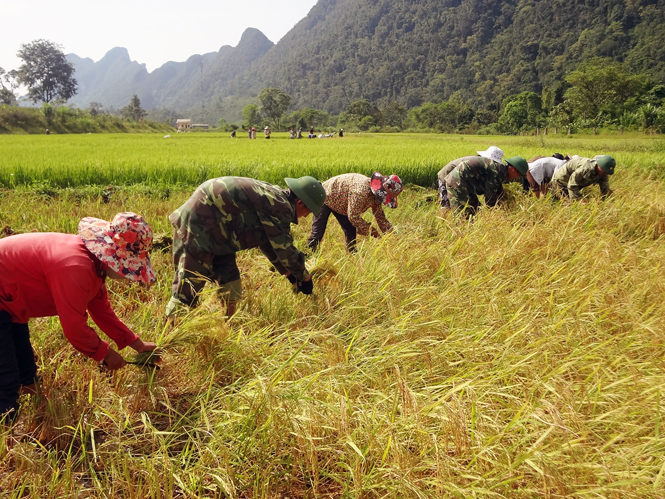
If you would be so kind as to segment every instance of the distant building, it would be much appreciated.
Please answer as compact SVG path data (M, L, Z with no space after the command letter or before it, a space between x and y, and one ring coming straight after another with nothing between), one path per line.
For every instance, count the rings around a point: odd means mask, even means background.
M193 129L200 129L205 130L209 129L209 124L192 124L191 127Z
M192 128L192 124L191 119L177 119L176 123L176 127L178 131L179 132L190 131Z

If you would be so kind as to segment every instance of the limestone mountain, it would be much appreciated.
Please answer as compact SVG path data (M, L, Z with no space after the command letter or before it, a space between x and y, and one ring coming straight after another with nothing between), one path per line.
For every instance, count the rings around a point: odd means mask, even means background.
M220 117L239 122L242 105L252 101L263 87L274 86L293 96L293 108L309 106L335 114L357 99L366 99L381 105L393 101L409 107L449 98L455 93L478 108L496 109L504 97L527 90L546 94L555 101L565 90L564 76L582 62L597 56L625 62L633 71L647 74L658 81L665 82L665 0L452 0L320 0L303 19L275 45L256 30L247 30L236 48L224 47L217 53L193 56L186 63L169 63L148 75L143 65L130 61L125 49L114 49L98 63L72 57L80 87L74 102L82 106L93 100L118 107L126 104L135 92L145 107L166 107L189 113L194 118L213 122Z

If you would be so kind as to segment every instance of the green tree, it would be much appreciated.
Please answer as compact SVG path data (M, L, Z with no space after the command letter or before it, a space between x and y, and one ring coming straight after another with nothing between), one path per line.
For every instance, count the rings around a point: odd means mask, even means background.
M139 122L146 116L147 112L141 107L141 103L139 98L135 93L131 99L129 104L121 109L121 115L126 118L130 119L134 121Z
M17 76L17 72L14 70L7 72L2 68L0 66L0 104L11 105L15 105L17 101L15 91L18 87Z
M91 116L95 117L102 112L103 104L102 104L98 102L90 102L89 107L89 111L91 115Z
M504 99L503 111L499 118L499 125L502 130L511 133L515 133L521 130L535 128L541 125L543 120L542 99L537 93L527 91Z
M248 128L258 124L260 121L260 115L257 104L251 104L244 107L242 111L242 115Z
M74 70L73 65L67 61L60 45L41 39L27 44L23 44L16 55L23 61L17 72L17 82L28 87L28 96L34 103L41 102L48 103L56 99L67 100L77 93L77 81L73 78Z
M635 75L625 69L621 63L608 59L596 58L581 64L577 69L564 77L570 87L565 93L565 98L572 109L574 117L595 120L603 113L617 116L623 109L623 104L627 99L644 90L647 84L647 79L645 75Z
M259 93L258 98L261 104L261 114L273 123L276 130L280 128L282 118L289 107L291 103L291 96L283 92L277 88L265 88Z
M402 128L408 113L407 109L403 106L396 102L392 102L381 110L382 122L383 126Z

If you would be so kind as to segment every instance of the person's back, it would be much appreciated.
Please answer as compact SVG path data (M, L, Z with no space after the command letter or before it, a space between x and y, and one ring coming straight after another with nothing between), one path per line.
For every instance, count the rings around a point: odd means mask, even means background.
M254 179L241 177L221 177L209 180L200 185L189 199L168 218L172 224L182 235L183 242L190 247L190 251L204 261L214 255L232 254L240 250L258 247L272 238L290 238L290 225L295 219L294 209L285 190L271 184Z
M568 161L555 171L551 182L555 185L555 194L559 193L573 200L582 199L580 189L596 184L599 185L602 195L606 197L610 192L608 175L598 171L596 159L577 157ZM611 172L613 173L614 165L614 160L609 156L604 157L610 158L612 162Z
M491 159L478 156L471 156L466 158L456 167L451 172L446 178L446 181L455 177L459 177L468 185L473 186L476 194L489 194L485 192L489 188L491 194L492 189L500 189L503 182L506 176L506 166Z
M566 162L566 160L560 159L553 157L543 157L533 162L529 163L529 171L534 179L539 185L549 183L552 179L554 172Z

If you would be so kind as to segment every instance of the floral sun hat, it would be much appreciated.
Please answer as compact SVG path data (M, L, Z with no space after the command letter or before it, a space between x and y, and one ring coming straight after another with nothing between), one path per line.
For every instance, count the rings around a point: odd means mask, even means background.
M403 184L400 178L396 175L384 176L378 171L372 174L370 181L370 187L372 192L380 202L393 209L397 207L397 196L402 192Z
M148 283L156 281L156 274L149 257L149 252L152 246L153 236L152 229L141 215L131 212L123 212L117 214L111 222L92 217L85 217L79 222L78 232L86 247L92 254L114 271L130 280Z
M477 151L478 155L492 160L497 162L501 162L504 154L502 150L495 146L491 146L485 151Z

